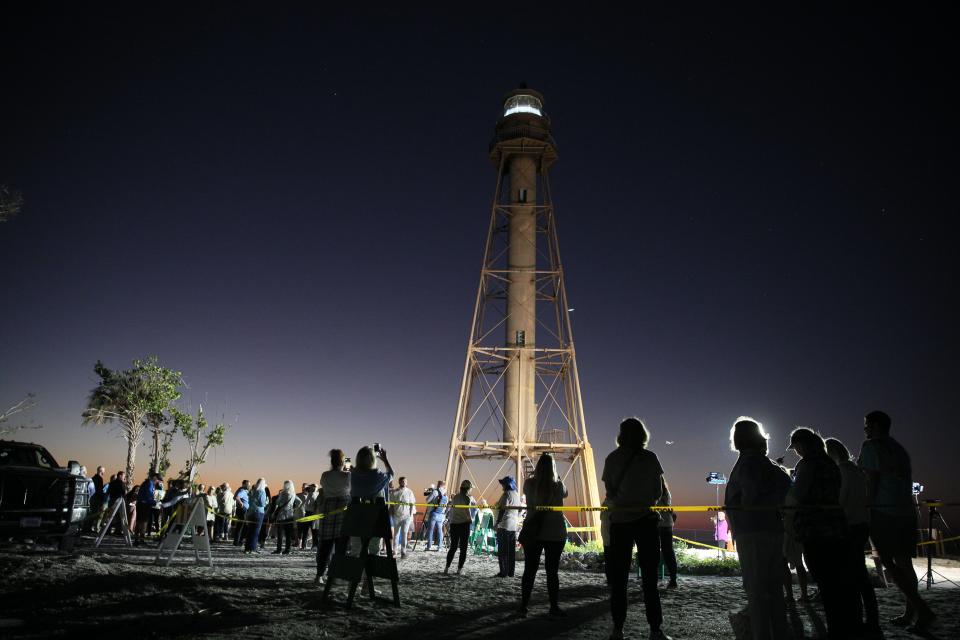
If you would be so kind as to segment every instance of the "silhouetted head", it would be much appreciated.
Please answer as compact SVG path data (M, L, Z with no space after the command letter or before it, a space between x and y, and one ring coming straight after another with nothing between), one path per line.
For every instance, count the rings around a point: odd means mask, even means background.
M805 427L798 427L791 432L789 449L794 450L801 458L820 453L826 454L826 450L823 438L813 430Z
M851 460L850 452L842 442L835 438L827 438L825 442L826 451L829 457L837 464Z
M649 440L650 434L643 422L638 417L631 417L623 420L619 426L619 433L617 439L618 446L636 450L645 448Z
M730 431L730 441L732 450L740 452L760 452L766 455L768 436L764 430L761 423L749 417L741 416L734 424Z
M889 435L891 427L891 419L889 415L882 411L876 410L866 414L864 418L864 431L867 439Z
M371 470L375 468L376 464L376 460L373 449L367 445L359 449L356 456L356 465L359 470Z
M549 453L543 453L538 460L534 472L533 481L538 505L544 505L551 497L554 485L559 481L555 458Z
M331 462L331 468L335 470L343 469L344 463L344 452L339 449L331 449L329 453L330 458Z
M282 491L283 492L291 495L294 494L294 485L293 481L289 480L285 480L283 484Z
M464 495L468 495L473 487L471 480L466 479L461 482L460 487L460 493Z

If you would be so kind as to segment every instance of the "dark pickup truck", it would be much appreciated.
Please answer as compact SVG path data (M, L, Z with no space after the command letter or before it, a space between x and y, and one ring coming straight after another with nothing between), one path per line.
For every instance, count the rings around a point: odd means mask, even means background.
M61 550L71 550L78 538L80 525L87 517L89 509L88 480L79 475L80 465L72 460L67 468L61 468L46 448L35 444L0 440L0 539L16 538L57 539Z

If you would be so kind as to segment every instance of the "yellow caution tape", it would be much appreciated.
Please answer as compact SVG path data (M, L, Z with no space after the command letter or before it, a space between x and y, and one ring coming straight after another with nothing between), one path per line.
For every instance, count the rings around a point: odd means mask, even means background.
M960 535L951 537L917 543L917 546L922 546L938 544L960 540Z
M703 543L697 541L691 540L677 536L673 536L674 539L683 541L688 544L692 544L698 546L725 552L728 551L727 549Z

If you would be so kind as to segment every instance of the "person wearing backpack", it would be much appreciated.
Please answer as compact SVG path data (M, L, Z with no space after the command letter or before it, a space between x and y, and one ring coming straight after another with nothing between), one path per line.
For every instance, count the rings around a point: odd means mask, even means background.
M613 640L622 640L627 610L627 589L634 545L640 567L646 618L651 630L650 640L671 640L661 629L663 621L662 609L657 585L660 544L659 527L660 515L650 509L661 498L663 483L663 470L656 455L646 448L650 434L640 419L633 417L620 422L617 449L607 456L602 475L607 494L605 504L609 506L610 544L605 559L614 629L609 637Z

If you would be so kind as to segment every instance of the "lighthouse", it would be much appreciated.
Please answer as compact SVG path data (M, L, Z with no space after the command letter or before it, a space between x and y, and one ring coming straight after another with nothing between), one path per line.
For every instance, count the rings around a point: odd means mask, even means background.
M495 169L494 196L452 435L446 475L448 486L457 487L461 479L470 478L483 494L493 498L500 493L496 479L508 473L516 477L519 487L532 472L538 456L548 452L554 455L569 494L580 506L600 506L593 452L587 437L570 315L560 255L554 207L550 192L549 171L558 155L543 95L523 85L506 95L489 146L489 157ZM568 530L586 540L599 538L599 513L589 511Z

